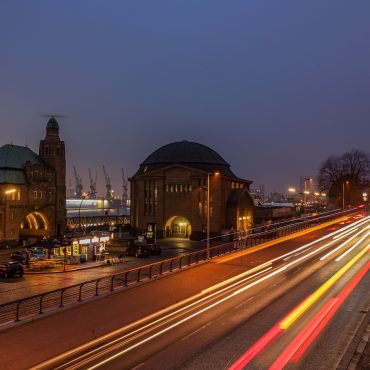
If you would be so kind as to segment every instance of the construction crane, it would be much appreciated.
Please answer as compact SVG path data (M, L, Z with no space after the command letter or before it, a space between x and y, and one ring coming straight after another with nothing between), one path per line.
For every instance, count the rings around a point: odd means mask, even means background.
M76 198L82 199L82 193L83 187L82 180L77 171L75 166L73 166L74 170L75 184L75 194Z
M105 179L106 195L106 199L108 200L112 200L112 194L113 192L111 184L110 178L107 173L104 164L103 167L103 171Z
M124 175L124 171L122 167L122 190L123 188L122 197L122 205L123 207L127 207L128 201L128 188L126 179Z
M95 178L93 178L91 172L90 167L89 170L89 178L90 184L89 189L90 187L89 198L92 199L96 199L97 190L96 189L97 177L97 173L95 173Z

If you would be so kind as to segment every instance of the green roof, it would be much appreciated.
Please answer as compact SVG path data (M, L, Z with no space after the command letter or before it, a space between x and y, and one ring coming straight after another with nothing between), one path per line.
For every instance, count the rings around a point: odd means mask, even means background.
M24 168L26 164L43 164L42 159L35 153L27 147L19 146L11 144L7 144L0 147L0 183L25 184L26 182L26 178Z

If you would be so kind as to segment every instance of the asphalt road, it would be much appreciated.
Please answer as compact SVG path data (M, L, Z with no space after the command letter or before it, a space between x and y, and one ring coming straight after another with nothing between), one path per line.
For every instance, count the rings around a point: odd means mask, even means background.
M84 304L1 333L0 364L2 369L25 369L33 365L38 369L72 368L141 369L222 369L230 366L304 299L308 297L361 250L365 240L361 241L363 224L360 229L335 240L331 237L325 240L316 240L351 225L337 224L262 250L257 248L217 259L208 264L183 271L135 288ZM347 347L362 315L369 305L369 275L368 273L345 302L340 306L330 323L327 330L323 331L293 367L310 369L333 368ZM248 368L268 368L278 356L328 302L342 292L344 287L370 258L367 251L312 303L296 321L266 348L248 363ZM320 257L345 241L349 243L322 261ZM357 246L338 262L334 259L357 242ZM22 343L22 356L19 356L19 343ZM54 359L57 354L63 354L59 359ZM40 364L49 358L51 362ZM75 365L67 362L76 360ZM88 345L83 344L96 340Z
M88 364L88 368L115 369L133 368L146 370L153 369L227 369L262 337L273 332L278 322L325 283L354 257L355 252L340 260L336 260L346 248L350 247L360 240L361 235L324 260L319 259L327 253L327 247L305 259L300 263L293 262L304 257L307 253L294 255L285 262L280 263L272 270L267 271L228 291L195 305L191 309L177 313L171 320L166 319L163 325L156 324L152 330L144 330L142 336L138 339L139 333L133 338L127 336L119 347L115 342L115 348ZM369 248L366 252L326 291L287 329L277 335L266 348L244 366L249 369L278 369L284 366L288 369L336 369L345 352L361 320L370 306L370 274L366 275L349 299L339 306L338 312L330 322L328 329L318 333L319 337L307 351L302 354L299 360L287 360L286 349L295 338L303 335L310 336L304 330L311 324L331 300L341 294L344 288L369 260ZM307 254L324 247L328 240L316 244ZM294 266L274 276L273 271L290 264ZM356 253L366 246L367 238L355 248ZM257 282L261 282L240 293L235 293ZM307 338L297 352L308 342ZM339 240L334 246L338 245L344 241ZM272 276L264 281L267 275Z

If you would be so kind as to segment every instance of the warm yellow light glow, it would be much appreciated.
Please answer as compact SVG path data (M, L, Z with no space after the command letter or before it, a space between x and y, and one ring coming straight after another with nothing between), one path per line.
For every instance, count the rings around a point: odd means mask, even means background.
M215 172L214 173L215 177L216 176L220 175L220 173L221 172L217 171Z
M311 193L308 191L304 191L304 195L305 194L307 195Z
M292 192L296 192L296 189L294 187L290 187L289 186L288 191L294 193Z
M6 190L5 193L6 194L11 194L16 192L18 190L16 189L8 189L10 190Z
M36 212L34 213L39 216L42 220L44 224L45 230L49 229L48 228L48 223L46 218L42 213Z
M367 197L367 193L365 192L361 195L363 195L363 197Z
M321 196L326 197L326 193L322 193Z
M319 192L315 192L314 194L315 196L319 196L321 194Z

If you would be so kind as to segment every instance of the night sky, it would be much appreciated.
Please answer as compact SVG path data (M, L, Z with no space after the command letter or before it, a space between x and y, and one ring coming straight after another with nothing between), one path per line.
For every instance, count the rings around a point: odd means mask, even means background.
M26 137L31 148L37 152L40 138L44 136L47 119L39 114L57 113L68 117L59 119L61 138L66 141L68 178L73 182L73 164L78 170L88 188L88 168L98 172L99 194L103 195L104 182L101 166L105 164L117 193L121 193L121 166L130 177L146 157L158 147L174 141L188 140L202 143L214 149L228 162L236 175L265 185L268 191L275 190L285 192L288 186L298 185L300 175L315 176L320 164L326 157L353 149L368 150L370 134L370 0L320 0L301 1L269 0L210 0L52 1L0 0L0 145L10 143L25 145Z

